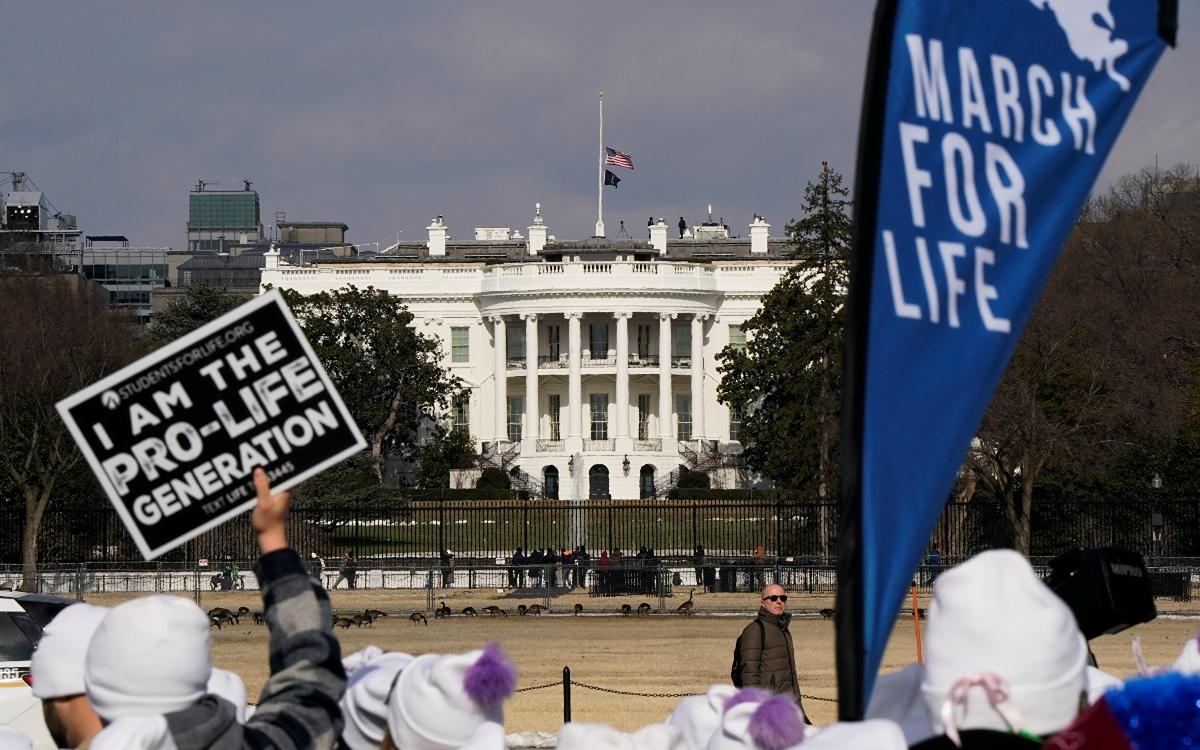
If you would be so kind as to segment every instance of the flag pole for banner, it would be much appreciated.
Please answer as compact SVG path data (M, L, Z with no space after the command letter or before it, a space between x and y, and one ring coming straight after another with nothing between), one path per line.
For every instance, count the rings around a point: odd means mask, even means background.
M864 612L861 510L862 441L873 260L871 255L879 200L877 189L882 159L886 99L894 22L898 0L879 0L876 7L866 70L854 187L854 241L851 257L843 373L842 436L836 615L836 656L839 721L862 720L866 709L866 642L864 630Z
M603 203L604 169L605 155L603 133L603 102L604 93L601 89L599 93L599 140L598 163L598 216L594 236L601 238L605 236L605 229L603 221Z

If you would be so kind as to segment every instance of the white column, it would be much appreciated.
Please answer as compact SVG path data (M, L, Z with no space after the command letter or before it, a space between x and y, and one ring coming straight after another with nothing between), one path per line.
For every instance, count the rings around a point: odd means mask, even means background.
M582 313L574 312L565 314L568 324L569 369L568 392L568 429L566 450L571 453L582 450L582 384L581 361L581 323Z
M529 446L530 450L534 450L534 444L539 437L540 415L538 368L538 337L537 314L526 313L521 315L525 322L526 370L525 396L526 400L526 421L523 437Z
M618 442L617 451L627 452L632 446L624 446L630 436L629 423L629 386L628 365L629 355L628 322L633 313L627 312L618 312L613 314L616 321L616 403L616 430L615 437Z
M494 376L495 380L494 431L494 440L499 441L507 441L507 400L506 330L504 316L492 316L488 319L494 324Z
M666 442L674 436L674 426L672 418L672 391L671 356L672 320L676 317L676 313L660 313L659 338L659 410L658 428L659 437L664 440L663 450L670 450Z
M695 313L691 322L691 365L690 376L691 402L693 429L693 439L701 439L705 437L705 427L703 365L703 344L704 322L709 316Z

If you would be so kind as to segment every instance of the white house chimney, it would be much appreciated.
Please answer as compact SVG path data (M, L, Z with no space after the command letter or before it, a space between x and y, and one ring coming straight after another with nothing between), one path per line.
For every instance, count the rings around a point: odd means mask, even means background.
M764 255L768 253L768 247L769 225L762 216L756 214L753 221L749 226L751 253Z
M279 265L279 257L280 255L275 245L271 244L269 251L264 254L264 270L271 270L278 269Z
M667 253L667 247L668 227L664 220L661 216L657 223L650 226L649 229L650 245L658 251L664 257Z
M528 240L527 247L530 255L537 255L541 253L546 244L548 236L548 228L545 224L541 212L540 202L535 204L535 216L532 224L527 228L528 232Z
M427 245L430 256L445 256L448 231L443 218L440 214L434 220L427 228L429 237Z

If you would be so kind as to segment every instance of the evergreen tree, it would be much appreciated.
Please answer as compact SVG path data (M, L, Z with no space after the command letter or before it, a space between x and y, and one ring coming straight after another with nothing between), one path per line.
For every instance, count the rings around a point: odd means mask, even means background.
M849 211L851 203L841 175L824 162L817 179L806 186L801 218L786 225L786 232L796 264L763 299L761 309L742 326L746 334L745 348L728 347L720 353L722 380L718 393L721 402L744 411L739 437L748 464L781 487L799 490L816 499L833 499L838 488L838 452L843 336L852 226Z
M172 300L166 310L155 315L149 327L149 332L154 344L161 345L169 343L232 310L250 299L247 295L231 292L224 287L200 286L189 286L182 295Z

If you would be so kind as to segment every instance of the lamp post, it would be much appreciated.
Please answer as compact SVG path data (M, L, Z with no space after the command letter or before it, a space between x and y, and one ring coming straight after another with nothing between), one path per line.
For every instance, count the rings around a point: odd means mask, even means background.
M1162 513L1157 510L1152 510L1151 520L1152 532L1152 550L1154 557L1161 557L1163 550L1163 529L1164 525ZM1156 471L1151 480L1151 486L1154 491L1156 499L1158 492L1162 488L1163 482L1161 475Z

